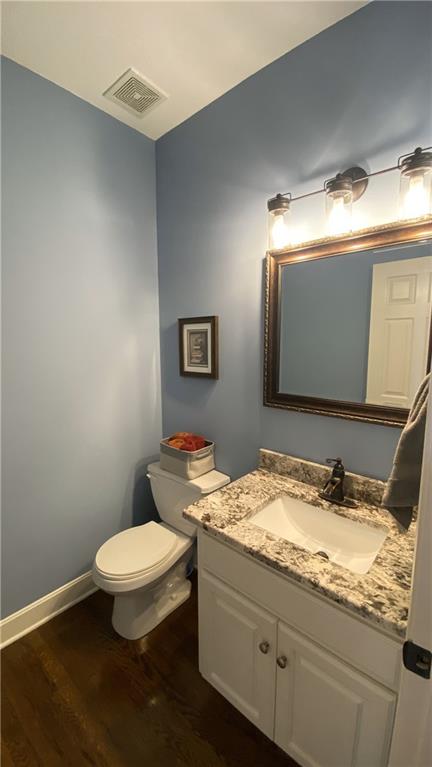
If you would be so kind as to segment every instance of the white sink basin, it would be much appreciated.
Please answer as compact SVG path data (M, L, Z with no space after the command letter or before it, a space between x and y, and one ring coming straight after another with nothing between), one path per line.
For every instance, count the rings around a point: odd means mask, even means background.
M387 535L386 530L372 527L368 525L353 521L289 496L282 496L268 504L248 520L252 524L289 541L313 553L319 553L327 559L359 574L367 573L375 559Z

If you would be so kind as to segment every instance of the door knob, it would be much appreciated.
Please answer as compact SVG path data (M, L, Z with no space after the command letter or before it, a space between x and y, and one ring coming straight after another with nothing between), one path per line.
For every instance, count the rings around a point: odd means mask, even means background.
M260 641L259 647L260 651L264 654L267 654L270 648L270 645L268 641L262 641L261 643Z
M287 666L288 662L287 657L283 655L277 658L277 663L279 667L283 669Z

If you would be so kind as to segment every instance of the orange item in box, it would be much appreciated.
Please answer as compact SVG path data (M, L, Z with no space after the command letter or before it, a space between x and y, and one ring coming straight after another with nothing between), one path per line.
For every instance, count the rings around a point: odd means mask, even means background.
M177 432L169 438L168 443L172 447L189 452L194 452L203 448L206 446L206 440L202 436L194 434L190 432Z
M182 449L183 448L184 440L179 438L171 438L168 443L170 446L178 449Z

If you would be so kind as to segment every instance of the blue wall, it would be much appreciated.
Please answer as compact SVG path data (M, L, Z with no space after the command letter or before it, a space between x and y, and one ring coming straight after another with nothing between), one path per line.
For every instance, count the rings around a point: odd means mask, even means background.
M145 458L157 451L161 432L155 193L155 152L154 143L67 92L4 58L2 62L3 380L3 579L3 615L9 614L90 569L96 548L114 533L136 521L150 508L144 479Z
M342 258L338 257L291 264L282 269L281 300L281 350L280 391L284 392L364 403L366 398L373 264L421 258L431 255L431 245L421 243L416 245L346 255Z
M342 454L349 469L381 478L388 474L399 431L391 428L262 407L263 255L265 251L265 207L267 198L278 191L291 190L298 194L321 186L324 178L357 162L372 171L393 164L398 156L418 145L431 144L432 47L432 4L419 2L374 2L327 30L254 75L157 142L158 241L163 411L164 433L185 428L205 433L217 442L217 466L237 477L255 465L259 445L322 461L325 457ZM209 314L220 315L220 381L212 382L178 377L177 317ZM365 225L396 218L397 184L397 177L372 185L361 202ZM309 220L316 214L311 202Z
M2 615L9 614L89 569L97 547L113 533L154 513L145 479L146 462L157 450L161 433L154 143L58 87L7 60L2 59L3 442L3 594ZM330 28L250 78L157 142L157 179L161 364L164 434L187 427L216 439L218 466L236 477L254 466L260 445L319 460L341 452L350 469L383 478L388 473L398 431L390 428L262 408L263 255L265 250L265 202L276 191L290 189L300 194L322 184L322 180L356 161L371 170L393 163L399 154L431 139L432 5L412 2L375 2ZM220 380L216 382L178 377L177 317L203 314L220 315ZM385 181L384 187L371 185L357 210L367 224L394 218L398 184ZM320 214L310 202L303 219L317 225L311 236L320 234Z

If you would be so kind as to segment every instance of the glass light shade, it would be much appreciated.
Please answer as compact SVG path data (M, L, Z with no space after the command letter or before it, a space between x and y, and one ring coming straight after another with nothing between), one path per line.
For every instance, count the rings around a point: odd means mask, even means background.
M409 219L424 216L432 213L432 164L429 168L425 163L425 167L418 167L402 169L400 184L400 208L399 217L402 219Z
M344 188L340 188L336 181L333 188L330 182L326 192L326 206L327 226L328 234L333 235L344 234L352 231L352 184L349 189L349 184L344 184Z
M268 201L268 250L281 249L288 246L291 240L289 223L290 215L290 201L286 196L280 194Z
M268 215L268 249L271 250L284 248L290 244L290 235L289 226L290 210L283 210L285 211L269 212Z

